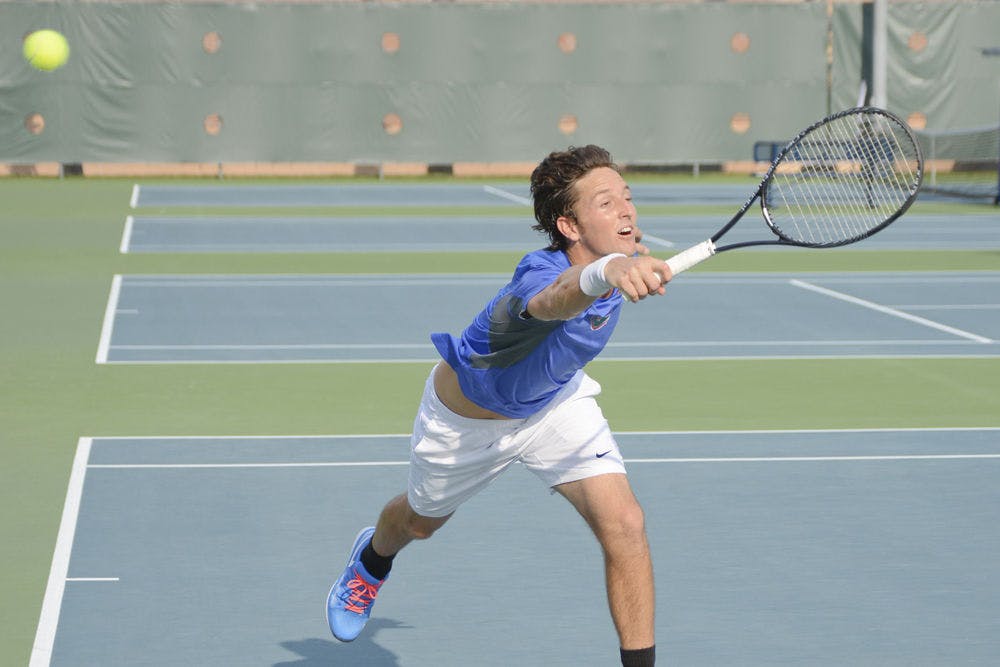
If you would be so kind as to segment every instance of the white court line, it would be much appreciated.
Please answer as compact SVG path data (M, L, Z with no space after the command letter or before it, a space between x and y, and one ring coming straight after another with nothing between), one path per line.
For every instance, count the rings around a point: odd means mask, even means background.
M532 206L532 201L526 198L489 185L484 185L483 190L488 193L513 202L526 206Z
M508 280L510 276L505 274L455 274L455 277L438 277L425 279L418 275L407 274L399 276L380 278L374 278L367 276L361 279L336 277L312 279L292 278L229 278L225 276L213 277L199 277L167 279L146 279L140 276L128 276L131 287L174 287L179 288L202 287L228 288L245 287L255 288L262 287L357 287L450 286L454 285L463 286L496 285Z
M821 346L868 345L914 346L927 345L966 345L966 341L946 340L894 339L855 339L833 340L730 340L708 341L649 341L609 343L606 348L678 347L745 347L794 346Z
M867 308L954 335L981 343L990 344L992 340L983 336L952 327L898 310L840 292L821 287L798 279L793 279L788 282L794 286Z
M137 208L137 205L140 194L140 185L134 183L130 199L130 208L134 209Z
M994 359L1000 356L996 353L984 352L982 353L963 353L953 354L921 353L912 354L894 353L818 354L726 355L678 355L611 357L603 359L598 363L647 362L715 362L744 361L823 361L846 360L919 360ZM151 363L144 361L135 361L134 363ZM440 360L432 359L428 362L433 363ZM956 344L970 344L957 341ZM375 360L368 360L369 364Z
M219 214L180 217L139 216L138 221L141 225L155 226L208 225L212 226L225 225L247 226L252 225L282 225L303 223L313 225L317 224L339 226L357 225L357 218L348 215L334 216L263 216L250 218ZM405 222L414 225L449 226L464 218L412 215L387 215L383 216L365 216L365 224L386 222L395 223ZM508 225L523 228L525 221L523 216L466 216L474 220L486 219L490 225Z
M650 241L654 244L664 247L675 247L676 244L666 239L661 238L647 233L643 233L642 241L645 242Z
M859 345L917 346L944 346L967 345L967 341L953 340L914 340L872 339L868 340L823 340L819 341L801 340L743 341L738 340L720 341L648 341L609 343L605 349L653 348L722 347L771 347L812 346L829 347ZM115 350L150 351L230 350L235 351L262 350L275 351L298 350L390 350L397 349L432 350L434 346L430 343L318 343L314 344L120 344L110 346ZM119 314L136 314L140 311L118 310Z
M403 466L408 465L410 461L369 461L347 462L260 462L238 463L201 463L173 464L169 463L161 464L91 464L86 467L93 469L222 469L259 468L339 468L362 467L395 466Z
M625 463L727 463L750 462L830 462L853 461L901 461L924 460L945 460L992 459L1000 459L1000 454L947 454L933 455L906 454L900 455L800 456L750 457L701 457L679 458L657 458L625 459Z
M116 274L113 278L107 305L102 326L96 358L96 364L106 364L108 361L108 355L113 331L115 315L119 300L122 281L122 275Z
M605 357L598 363L671 362L787 361L888 360L917 360L996 359L999 355L995 353L955 354L882 354L871 354L733 355L675 355L620 357ZM315 357L281 359L222 359L218 358L196 359L156 359L110 360L104 362L109 365L188 365L211 364L228 365L251 364L400 364L434 364L440 361L440 357L426 357L356 358L346 359Z
M130 215L126 216L122 239L120 245L120 254L128 254L133 230L134 222L134 217Z
M39 622L30 658L29 667L47 667L50 663L67 577L71 552L77 524L87 464L89 458L92 442L92 438L80 438L74 458L48 581L42 605Z
M856 276L836 275L823 275L823 281L827 283L850 284L903 284L907 285L920 284L991 283L1000 282L1000 272L994 271L984 271L973 274L965 274L937 271L915 272L900 271L890 274L875 272L860 272ZM702 275L703 280L709 276Z
M614 435L629 436L663 435L678 436L705 435L779 435L834 434L895 433L948 432L989 432L1000 431L1000 426L960 426L956 427L884 427L805 429L732 429L710 430L643 430L633 431L613 430ZM196 435L143 436L90 436L90 440L107 441L185 441L210 440L329 440L405 438L412 436L407 431L397 433L317 434L296 435L292 434L260 435L212 435L208 434Z
M382 433L378 434L340 434L298 435L290 434L268 435L188 435L166 436L91 436L91 440L106 441L184 441L207 440L280 440L290 439L301 440L350 439L366 439L409 438L411 434L407 433ZM982 430L970 426L970 430Z
M400 284L436 286L458 284L490 284L494 281L506 281L510 279L510 273L425 273L331 274L279 274L242 276L229 274L186 274L128 275L130 285L164 287L212 287L235 286L241 287L280 286L395 286ZM825 283L878 284L900 283L909 285L926 283L941 284L991 283L1000 281L1000 271L995 279L979 276L958 277L935 272L931 278L924 272L896 280L884 274L866 274L851 278L842 278L829 274L805 274L820 276ZM685 286L703 286L761 284L787 284L792 277L804 274L776 273L721 272L716 274L695 274L685 277Z
M433 350L434 346L430 343L424 343L346 344L332 344L207 344L203 345L191 344L126 344L110 346L116 350L158 350L163 351L186 350L270 350L274 351L289 350L359 350L402 349Z
M662 463L707 463L812 462L877 461L952 460L1000 459L1000 453L994 454L929 454L794 456L716 457L668 457L646 458L624 458L625 463L641 464ZM338 468L408 466L410 461L400 460L383 461L333 462L326 461L316 462L279 462L275 463L261 462L236 463L162 464L89 464L87 468L96 469L127 470L140 469L245 469L278 468Z
M1000 431L1000 426L973 427L878 427L856 428L808 429L752 429L710 430L665 430L614 431L615 435L633 436L652 435L676 435L680 436L701 435L768 435L835 434L892 433L949 432L985 432ZM103 440L112 438L99 438Z
M914 305L905 304L903 305L896 305L892 307L904 310L920 310L927 311L950 310L996 310L1000 309L1000 304L928 304Z

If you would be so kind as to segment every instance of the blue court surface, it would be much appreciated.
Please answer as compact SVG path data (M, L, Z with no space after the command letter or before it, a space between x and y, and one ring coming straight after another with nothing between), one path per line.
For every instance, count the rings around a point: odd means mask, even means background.
M386 206L414 207L419 206L530 206L530 193L526 177L521 184L393 184L304 185L135 185L131 200L131 208L148 208L186 206L213 207L233 207ZM757 184L752 178L744 184L673 185L634 183L631 188L637 200L649 203L717 203L731 201L738 205L745 201Z
M120 248L123 253L223 253L424 252L529 251L548 244L544 236L531 229L533 220L527 208L520 216L402 216L284 217L240 216L128 216ZM1000 249L1000 213L959 216L910 214L853 249L873 250L925 250ZM655 252L678 251L712 236L725 221L722 215L668 216L640 215L639 220L646 244ZM757 212L752 212L725 236L725 243L769 238L769 233Z
M617 643L606 608L600 552L588 530L566 502L517 465L467 505L431 540L410 545L397 559L366 634L350 645L332 639L324 617L325 598L359 528L373 522L383 503L405 487L408 439L405 435L317 437L82 438L78 447L32 662L35 666L235 665L424 667L538 665L592 666L616 664ZM1000 468L1000 430L972 429L619 433L636 494L645 507L658 584L657 635L663 665L989 665L1000 655L1000 621L995 612L1000 589Z
M212 207L275 207L368 206L378 207L395 206L409 207L426 206L525 206L530 204L527 185L431 184L393 184L285 185L138 185L134 186L130 203L133 208L145 208L187 206Z
M528 178L519 183L474 184L470 183L426 184L375 183L369 184L257 185L214 184L182 185L135 185L130 200L131 208L192 207L276 207L370 206L374 207L461 206L530 206ZM748 176L743 183L713 183L673 184L633 182L630 186L638 204L716 204L733 203L734 211L755 191L760 179ZM948 200L944 196L924 191L920 195L921 201Z
M431 331L459 332L509 276L476 274L470 275L156 276L117 276L113 281L97 355L98 363L311 362L433 361L437 355L429 341ZM686 274L670 285L667 295L628 306L603 359L780 358L856 356L998 356L1000 348L1000 272L919 272L915 273L801 274ZM415 286L426 297L413 299ZM356 304L378 304L372 308L358 308Z

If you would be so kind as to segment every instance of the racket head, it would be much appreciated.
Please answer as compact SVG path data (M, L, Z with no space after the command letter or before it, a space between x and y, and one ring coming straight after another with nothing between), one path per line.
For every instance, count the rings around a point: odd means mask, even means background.
M923 161L918 144L906 123L887 111L872 107L862 107L839 112L809 126L784 147L771 165L760 191L762 213L769 227L783 242L799 246L821 248L841 246L862 240L883 229L903 214L916 199L923 177Z

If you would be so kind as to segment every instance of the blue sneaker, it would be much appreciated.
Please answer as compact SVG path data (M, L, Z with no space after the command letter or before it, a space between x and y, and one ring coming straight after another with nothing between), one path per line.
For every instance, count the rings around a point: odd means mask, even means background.
M375 531L375 527L369 527L362 530L357 536L345 571L330 590L327 602L327 616L329 625L335 638L344 642L352 641L360 635L370 617L371 610L378 592L385 580L379 580L370 575L360 561L360 554L370 541Z

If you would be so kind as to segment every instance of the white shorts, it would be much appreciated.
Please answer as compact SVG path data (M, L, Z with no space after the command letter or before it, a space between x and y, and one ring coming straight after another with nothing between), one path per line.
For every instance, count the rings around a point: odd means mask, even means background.
M408 502L416 513L429 517L441 517L451 514L463 503L488 485L513 463L520 462L550 487L606 473L625 473L623 459L605 418L594 397L601 393L600 385L580 370L543 410L529 418L503 420L466 418L454 413L441 402L433 387L433 370L427 381L412 435L408 490Z

